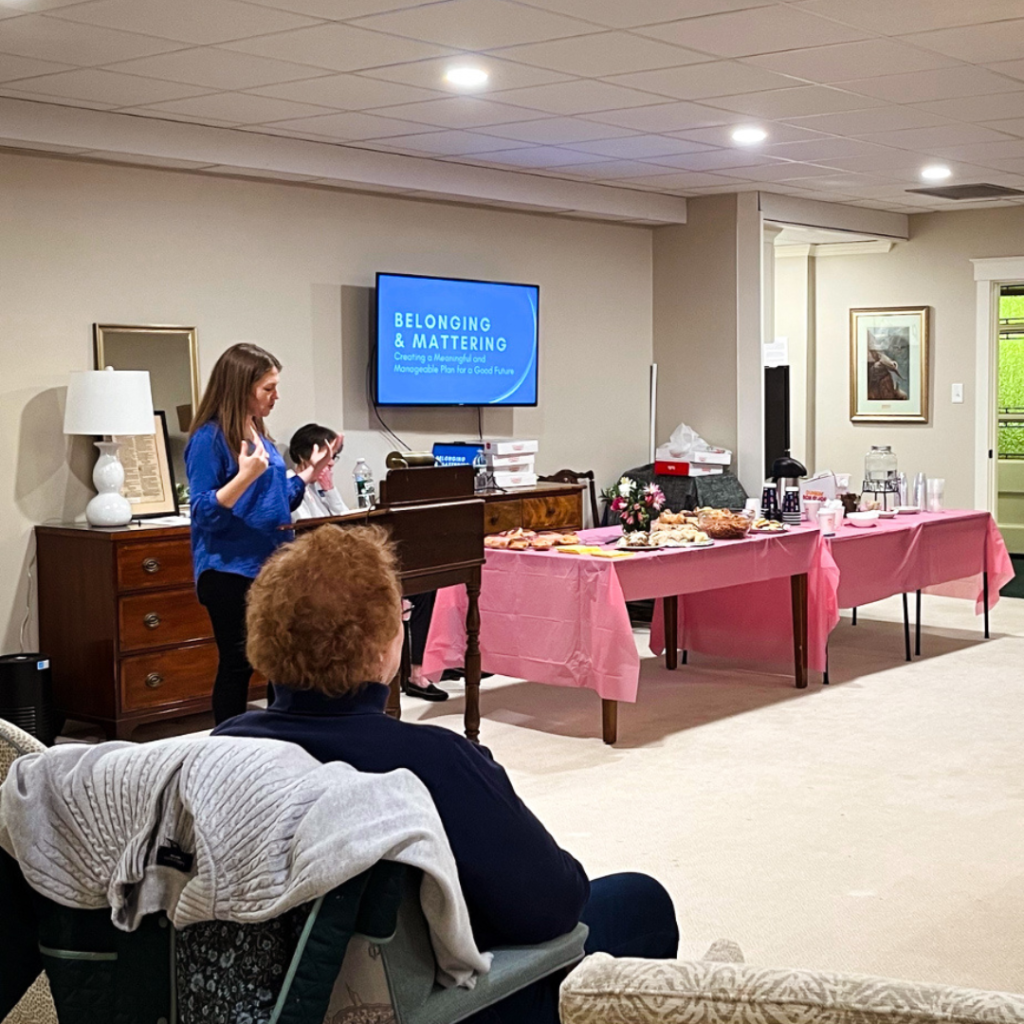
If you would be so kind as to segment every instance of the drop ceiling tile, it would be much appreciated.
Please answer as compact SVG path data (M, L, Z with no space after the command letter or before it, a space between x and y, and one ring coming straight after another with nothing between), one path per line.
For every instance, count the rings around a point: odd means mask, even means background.
M929 154L934 148L990 141L998 141L1003 137L996 131L984 126L952 123L948 126L884 132L863 135L866 140ZM1024 118L1017 123L1024 135ZM1007 124L1007 122L995 122L999 124Z
M115 105L108 103L82 99L72 104L65 100L61 101L52 96L34 93L30 89L31 81L26 81L5 84L0 87L0 96L43 103L56 104L95 110L112 110Z
M182 122L193 124L200 123L205 126L236 128L237 122L222 120L212 117L203 117L200 122L194 115L177 113L175 112L144 107L139 107L125 111L122 107L122 112L127 112L133 116L146 117L152 120L160 120Z
M525 44L584 34L595 30L592 24L562 15L496 0L447 0L447 1L392 13L374 15L360 19L355 24L366 28L391 34L466 50L477 51Z
M613 165L622 170L627 164L632 168L641 167L641 174L651 172L651 168L629 161L607 161L600 157L577 153L573 153L554 147L533 147L527 149L492 155L488 158L489 163L518 167L540 169L557 169L559 173L572 174L580 178L593 177L601 178L608 175L589 175L588 167L609 168Z
M453 54L452 50L430 44L407 40L337 23L330 23L227 44L228 49L339 71L353 71Z
M998 120L987 122L985 126L988 129L1004 133L1010 135L1024 137L1024 117L1020 118ZM961 144L962 142L989 141L981 139L972 139L970 140L960 140L956 143L949 144ZM991 141L997 141L994 137Z
M858 78L837 83L841 88L896 103L907 104L967 96L1009 92L1024 88L1024 84L979 67L965 65L943 70L927 71L886 75L873 78Z
M831 158L826 161L828 165L835 168L865 173L881 174L900 180L909 180L916 179L923 160L920 154L910 151L877 146L872 154L850 157Z
M685 65L710 60L706 55L622 32L614 31L511 48L500 51L501 57L519 62L586 77L601 77L645 70Z
M416 7L426 3L438 2L435 0L248 0L260 5L289 11L318 19L344 21L372 14Z
M1021 40L1024 36L1024 18L1019 17L1021 9L1018 3L1016 20L970 25L908 35L903 37L909 42L967 62L976 64L1015 60L1021 57Z
M758 118L794 118L881 106L883 101L861 96L824 86L804 85L799 87L713 99L714 105Z
M988 70L1004 76L1008 76L1013 79L1024 80L1024 60L1012 60L992 63L987 65Z
M1024 157L1024 139L1010 139L1004 141L981 143L970 145L958 146L935 150L935 155L940 156L946 159L967 161L983 166L988 165L995 166L995 161Z
M491 127L484 130L484 134L543 145L568 145L600 139L621 138L629 135L638 134L619 127L571 118L548 118L519 124L510 124Z
M691 100L792 87L801 83L789 77L736 61L714 61L707 63L621 75L608 79L613 83L658 93L675 98Z
M161 55L110 64L106 69L163 80L178 82L222 90L240 90L318 76L327 76L328 72L303 65L213 47L187 49Z
M571 164L561 167L562 171L572 174L577 177L593 180L621 180L648 177L659 172L660 168L652 164L639 161L621 160Z
M951 123L946 119L912 108L891 105L856 111L815 115L800 118L788 119L796 126L847 137L865 135L873 132L934 127Z
M723 149L709 152L654 158L650 162L665 166L670 166L693 171L716 171L726 168L738 168L754 166L769 166L783 162L762 152L739 149Z
M316 176L249 168L215 165L204 167L203 173L231 177L253 178L270 181L282 181L311 183L317 180Z
M835 83L847 79L859 79L891 74L895 68L905 73L952 67L957 64L952 58L910 46L898 41L883 39L871 39L854 42L792 50L746 58L749 63L757 67L819 83Z
M767 146L765 151L773 156L796 160L831 163L832 159L859 156L871 157L886 152L882 148L860 140L834 137L828 137L810 141L803 141Z
M361 110L429 100L439 98L439 92L352 74L339 74L257 88L247 90L257 95L268 96L343 110Z
M687 18L764 5L772 0L522 0L530 6L588 20L607 27L625 29L683 18Z
M14 56L7 54L0 54L0 81L12 81L74 69L71 65Z
M812 189L821 189L852 194L859 190L882 184L882 179L875 177L850 173L833 173L829 174L810 176L801 173L789 178L778 179L795 187L804 187Z
M205 45L293 29L316 24L313 19L233 0L174 0L170 4L164 0L95 0L89 3L61 9L52 15L65 20L102 27L119 29L186 43Z
M777 4L748 10L715 14L700 18L683 20L636 30L639 34L723 57L749 56L791 49L854 41L865 38L868 33L808 14L797 8Z
M473 97L445 97L418 103L389 106L378 111L384 116L397 118L433 127L463 129L515 122L521 122L540 119L546 116L538 111L507 105Z
M343 112L299 119L281 121L274 126L300 133L308 132L337 140L352 141L415 135L428 130L424 125L360 112Z
M998 170L1015 173L1024 174L1024 155L1016 158L1000 159L997 165Z
M219 93L187 99L158 103L135 104L153 110L170 112L195 117L198 121L210 117L239 124L259 124L324 114L329 112L327 108L241 93Z
M587 115L589 119L649 133L664 133L727 124L736 124L746 119L737 113L682 101L624 111L612 111Z
M179 48L179 44L142 35L98 27L80 25L41 15L27 15L0 22L0 52L18 56L81 66L92 66L165 52Z
M730 180L721 176L696 172L677 172L666 174L654 174L647 177L629 179L630 186L636 185L649 186L655 189L668 191L690 187L694 188L706 186L727 185Z
M716 127L686 130L671 133L673 137L721 147L732 148L736 146L731 137L735 125L722 125ZM761 146L766 147L773 143L818 139L823 138L823 133L779 122L765 125L770 137Z
M471 132L453 131L430 132L411 136L401 136L394 148L401 147L405 152L435 156L456 156L482 154L518 148L526 148L526 144L503 139L498 139Z
M465 155L484 154L481 160L489 165L534 168L556 167L570 163L577 164L587 159L585 155L550 146L532 146L507 140L486 137L476 133L461 133L472 137L469 147L464 151ZM418 135L414 141L418 146L423 137ZM592 157L596 161L600 161L601 157Z
M52 75L41 76L17 84L36 94L71 100L89 100L117 107L147 104L202 95L206 89L95 69L80 69Z
M806 178L814 176L832 176L836 174L835 169L830 167L820 167L811 163L785 162L741 168L720 170L721 175L727 177L734 177L750 180L767 182L784 181L793 178Z
M209 163L175 158L165 158L127 154L115 151L93 150L83 154L90 159L95 159L120 163L153 167L177 169L205 169L209 167Z
M572 150L591 153L606 158L651 159L689 153L708 151L713 148L703 143L657 135L639 135L625 138L600 140L591 142L573 143Z
M363 76L457 94L465 94L463 90L446 82L444 76L448 67L465 62L465 58L447 57L378 68L361 72ZM494 92L549 83L570 81L571 77L552 70L537 68L499 59L490 54L473 58L472 63L485 69L489 73L488 87L484 94L489 95Z
M665 102L665 97L588 79L579 79L572 81L505 91L491 94L496 101L553 113L569 115L638 107Z
M887 0L858 0L854 3L844 0L810 0L801 5L803 10L886 35L897 35L1021 17L1019 0L972 0L969 4L959 0L901 0L897 4Z
M942 116L971 123L986 122L1024 116L1024 92L1012 92L986 96L971 96L934 101L915 105L915 109L920 109Z

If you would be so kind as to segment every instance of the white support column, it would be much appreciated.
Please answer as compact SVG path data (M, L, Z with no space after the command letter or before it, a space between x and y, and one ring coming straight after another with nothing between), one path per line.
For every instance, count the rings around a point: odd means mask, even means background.
M737 445L735 471L748 494L759 495L764 476L764 400L762 347L765 321L764 298L764 263L763 222L756 191L738 195L736 239L736 299Z

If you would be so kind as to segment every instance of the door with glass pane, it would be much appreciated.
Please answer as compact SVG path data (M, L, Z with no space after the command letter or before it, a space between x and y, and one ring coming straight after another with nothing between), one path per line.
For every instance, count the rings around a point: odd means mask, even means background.
M1006 285L1001 288L999 303L998 372L998 403L997 520L1008 549L1012 554L1024 554L1024 285Z

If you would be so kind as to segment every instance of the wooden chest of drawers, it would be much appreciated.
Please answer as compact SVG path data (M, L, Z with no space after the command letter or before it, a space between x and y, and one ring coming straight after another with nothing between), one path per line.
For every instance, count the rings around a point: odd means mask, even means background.
M194 594L189 528L138 525L117 529L96 529L75 525L37 527L40 647L51 659L55 704L66 717L100 724L109 737L128 738L137 724L209 710L218 659L208 615ZM264 696L264 686L253 686L251 697Z
M56 707L69 718L100 724L111 738L128 738L138 724L208 711L218 659L207 612L199 603L194 591L189 527L148 526L144 523L116 529L95 529L82 524L36 527L40 650L50 657ZM485 534L520 527L531 529L574 529L582 526L582 487L554 484L521 491L484 494ZM257 676L249 697L264 697L265 685Z

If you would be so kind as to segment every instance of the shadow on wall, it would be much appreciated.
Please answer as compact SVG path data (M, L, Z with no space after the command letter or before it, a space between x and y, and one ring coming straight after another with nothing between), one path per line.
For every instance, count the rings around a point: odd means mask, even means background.
M384 429L372 410L373 379L368 370L370 355L374 292L371 288L343 286L341 290L340 341L342 356L343 407L343 430L348 431L375 431ZM476 407L411 408L405 407L389 407L382 410L383 417L400 438L407 434L425 434L432 438L453 435L466 440L478 437L478 416ZM485 434L493 437L514 436L513 410L509 408L487 408Z
M71 521L82 516L86 505L93 493L91 476L97 453L89 437L66 437L63 432L63 424L66 386L34 393L23 405L18 436L14 498L19 511L34 524Z

